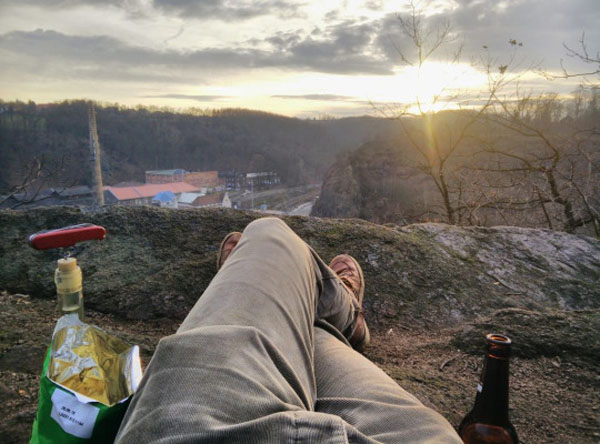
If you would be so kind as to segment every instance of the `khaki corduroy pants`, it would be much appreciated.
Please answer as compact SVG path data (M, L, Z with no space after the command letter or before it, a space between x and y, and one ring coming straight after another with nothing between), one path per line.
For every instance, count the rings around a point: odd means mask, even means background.
M340 443L461 443L460 439L447 421L404 390L373 363L351 348L342 334L353 322L356 308L352 297L337 277L309 246L279 219L267 218L254 221L247 226L239 243L174 335L162 339L126 414L117 438L118 443Z

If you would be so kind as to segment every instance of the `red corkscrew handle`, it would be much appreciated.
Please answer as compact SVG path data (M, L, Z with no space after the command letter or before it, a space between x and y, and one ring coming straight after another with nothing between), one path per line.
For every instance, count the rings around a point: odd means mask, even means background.
M101 240L105 238L106 234L106 230L104 227L88 223L84 223L51 230L43 230L31 235L29 241L30 246L38 250L44 250L54 248L62 248L74 246L76 243L91 240Z

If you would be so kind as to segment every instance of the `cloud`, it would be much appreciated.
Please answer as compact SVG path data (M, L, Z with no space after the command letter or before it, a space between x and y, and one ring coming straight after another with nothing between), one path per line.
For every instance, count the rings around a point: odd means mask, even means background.
M370 100L366 100L354 96L350 96L330 94L302 94L300 95L271 95L272 98L305 100L313 101L332 102L339 102L340 104L337 109L343 109L339 107L342 103L355 105L351 109L360 109L364 108L372 111L375 109L382 109L391 104L388 102L375 102ZM346 105L345 109L350 109Z
M2 3L16 5L28 5L39 6L47 8L55 8L66 9L85 5L100 6L114 5L115 6L124 6L134 4L132 3L139 4L139 0L128 0L124 1L120 0L3 0Z
M63 66L84 67L91 73L94 67L130 73L140 72L171 73L171 82L181 81L180 76L207 75L215 75L219 72L266 68L275 68L345 74L371 73L390 74L390 66L380 58L369 54L370 36L372 30L367 26L353 26L335 27L327 31L325 37L314 40L310 35L304 39L278 36L268 40L272 48L268 50L252 47L206 48L190 51L183 51L171 49L159 50L151 48L131 45L113 37L103 36L75 36L47 30L15 31L0 35L0 49L22 59L35 60L39 67L39 74L50 73L53 66Z
M49 64L70 63L74 65L86 65L109 66L127 68L141 68L164 67L171 70L186 69L204 69L208 67L231 68L243 68L255 65L266 56L258 50L215 49L209 48L196 51L185 52L173 50L158 50L151 48L130 45L113 37L103 36L75 36L39 29L31 32L16 31L0 35L0 49L38 60L42 66Z
M383 0L366 0L364 3L365 8L372 10L380 10L383 8L384 4Z
M276 95L270 96L274 98L289 99L314 100L319 101L354 101L355 99L354 97L348 96L329 94L306 94L302 95Z
M66 35L55 31L38 29L34 31L16 31L0 35L0 48L15 53L37 58L41 61L55 59L70 59L82 61L105 60L112 58L121 58L133 56L139 56L141 52L146 57L150 56L153 51L128 47L123 43L115 38L104 36L83 37Z
M298 16L300 5L288 1L278 0L153 0L153 4L156 8L169 13L178 15L182 17L207 18L226 20L243 20L261 16L273 15L285 18Z
M86 6L91 6L100 8L113 7L121 9L132 15L143 15L142 11L148 9L143 0L0 0L1 6L33 6L49 10L63 10L74 9Z
M277 53L281 54L281 62L286 65L300 69L312 70L329 73L352 74L378 74L383 75L392 74L392 66L389 59L382 57L374 41L378 31L377 22L365 22L348 20L322 29L316 29L309 35L303 38L298 38L292 35L278 35L266 41L274 45Z
M186 28L182 25L181 25L178 31L173 35L163 40L163 44L167 44L168 42L176 39L182 35L185 29Z
M120 8L135 17L153 17L159 11L167 15L174 15L182 18L211 19L240 21L262 16L274 15L283 18L297 17L302 16L301 4L288 0L153 0L149 3L143 0L1 0L4 5L21 6L25 5L34 6L46 9L73 9L84 6L95 6L101 8L108 6Z
M567 2L560 0L520 0L499 2L495 0L454 0L454 5L448 2L448 8L420 17L424 36L429 35L429 42L435 38L437 29L447 21L450 25L452 42L441 47L430 56L431 61L450 60L458 48L462 46L462 61L467 62L489 54L498 65L507 63L513 56L522 70L537 64L550 69L556 69L566 54L562 44L571 42L575 47L582 32L586 31L588 43L600 41L600 10L596 0L574 0ZM411 38L404 34L397 14L389 14L379 20L379 32L376 42L383 54L391 60L401 63L400 53L410 60L415 60L415 48ZM522 46L513 47L509 43L509 39L516 39ZM407 17L405 12L400 17Z
M164 43L178 37L187 25L183 22L178 32L165 40L162 48L138 46L115 37L100 35L93 36L71 35L49 30L15 31L0 35L0 51L13 62L12 73L18 65L35 66L34 74L41 78L48 76L56 79L71 78L74 72L83 78L111 78L132 81L136 78L159 82L182 83L197 83L229 73L248 72L255 69L276 68L290 71L315 72L348 75L368 74L375 75L390 75L401 63L399 51L409 56L414 49L409 38L402 34L396 14L389 14L376 19L355 18L337 22L310 23L303 27L275 33L269 36L258 35L227 47L203 47L186 50L165 47ZM557 67L564 56L563 41L575 47L582 31L587 31L588 42L600 41L600 33L594 25L600 22L600 8L594 7L598 0L573 0L567 3L560 0L499 2L492 0L455 0L455 7L423 18L423 23L432 30L447 18L458 36L462 34L465 47L464 60L483 53L483 45L488 46L490 54L507 58L513 48L507 43L510 37L524 43L517 50L532 61L544 59L549 67ZM189 0L153 0L157 8L168 13L197 17L229 17L233 20L297 10L299 4L281 0L248 1L216 0L195 1ZM82 0L87 5L141 5L140 0L121 2L114 0ZM82 3L69 0L22 0L31 3L66 7ZM443 50L433 56L437 61L445 55ZM594 52L599 49L590 44L590 50Z
M180 99L193 100L201 102L210 102L217 101L225 99L230 99L230 96L210 95L199 95L177 94L163 94L159 95L146 95L140 97L147 98L161 98Z
M402 26L400 18L410 22L410 17L405 14L388 14L380 20L379 27L380 30L375 41L384 55L399 64L406 64L403 57L411 64L416 64L418 59L418 49L411 37L407 35ZM427 17L421 17L421 26L420 30L423 53L427 53L433 46L439 35L449 23L449 21L446 14L435 14ZM438 47L429 57L429 61L436 61L452 59L455 53L459 50L462 40L454 35L449 34L444 44Z
M278 32L271 36L264 39L265 42L273 45L276 49L281 50L287 50L292 47L298 44L302 41L302 30L295 30L297 31ZM260 39L254 39L254 43L259 44L261 43Z
M485 44L492 54L508 58L514 48L509 45L509 39L515 39L524 45L518 51L531 62L543 60L546 65L556 68L564 55L563 42L576 42L583 31L587 32L591 43L600 41L599 25L600 21L600 11L597 0L573 0L566 3L562 0L526 1L498 2L494 0L458 0L459 7L445 14L456 29L464 36L465 48L469 53L477 53Z
M341 15L341 11L337 9L332 9L324 15L324 20L327 22L337 21Z

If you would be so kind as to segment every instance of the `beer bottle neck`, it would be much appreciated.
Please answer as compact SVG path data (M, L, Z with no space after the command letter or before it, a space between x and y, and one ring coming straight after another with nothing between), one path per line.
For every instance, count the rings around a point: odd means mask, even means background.
M484 367L473 410L473 417L482 422L497 425L505 425L509 424L508 410L509 398L509 361L508 357L499 357L488 353L485 358Z

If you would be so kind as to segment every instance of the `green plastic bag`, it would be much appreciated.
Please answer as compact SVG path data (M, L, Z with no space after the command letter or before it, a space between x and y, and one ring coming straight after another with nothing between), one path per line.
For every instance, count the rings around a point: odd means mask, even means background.
M30 444L73 443L112 443L116 435L131 398L110 407L98 402L81 402L76 395L52 382L47 376L47 370L50 359L50 347L46 356L40 383L38 409L34 421Z
M48 370L51 365L52 349L52 344L48 349L41 374L38 407L33 426L30 444L38 444L105 443L112 443L117 433L131 399L131 395L109 406L67 388L50 379ZM139 366L139 348L135 346L131 348L131 353ZM134 390L141 379L141 368L136 369L137 373ZM59 320L55 334L61 321Z

